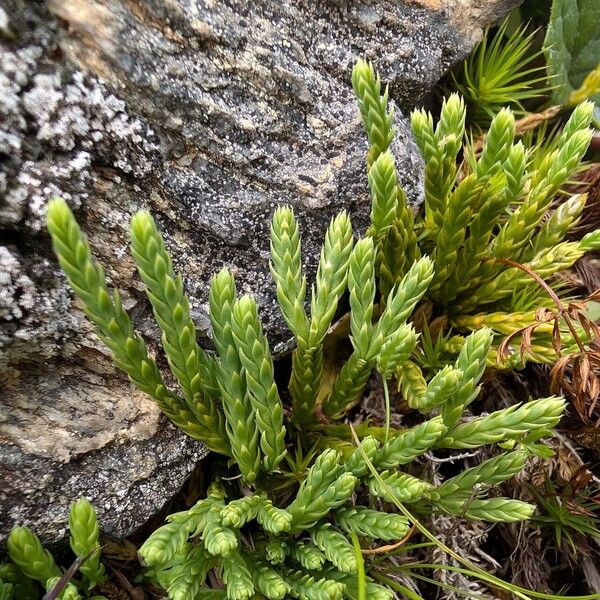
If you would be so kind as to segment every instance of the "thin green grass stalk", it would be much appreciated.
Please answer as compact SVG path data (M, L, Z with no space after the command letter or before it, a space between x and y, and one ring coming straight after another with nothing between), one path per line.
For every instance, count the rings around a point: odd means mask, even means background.
M507 582L487 572L463 557L439 540L398 500L396 495L380 476L369 457L363 452L363 459L373 477L381 488L386 490L387 496L404 516L415 526L424 537L456 561L461 567L455 567L448 565L441 566L450 571L458 572L469 577L473 577L488 584L513 594L521 600L531 600L537 598L551 600L600 600L600 594L595 594L580 596L565 596L542 593L526 589ZM361 452L361 445L351 425L352 431L355 443ZM439 568L439 565L420 565L424 568Z
M600 594L595 594L571 596L558 595L535 591L526 589L507 582L489 574L472 564L468 568L440 563L409 563L401 567L408 569L421 569L444 570L451 572L459 573L467 577L473 577L487 584L510 593L523 600L531 600L536 597L542 600L600 600ZM470 562L463 559L460 563Z
M384 392L385 421L385 433L384 442L387 444L389 440L390 429L391 415L391 409L390 402L389 391L386 378L384 377L382 381Z
M352 542L355 554L355 559L357 566L357 587L358 591L356 600L367 600L367 585L363 555L357 535L354 533L349 533Z

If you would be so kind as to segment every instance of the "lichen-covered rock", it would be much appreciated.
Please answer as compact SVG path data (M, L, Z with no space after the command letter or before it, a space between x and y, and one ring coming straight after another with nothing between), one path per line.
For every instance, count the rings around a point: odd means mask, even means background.
M0 538L17 522L27 522L49 540L61 537L67 503L81 493L97 503L106 529L118 536L130 532L168 499L189 473L204 449L161 421L157 409L114 370L57 270L44 229L44 210L49 197L61 194L73 207L112 283L120 288L137 326L155 351L158 336L128 252L127 228L131 214L142 206L153 211L190 296L192 312L207 344L207 287L210 275L227 263L234 271L242 291L256 294L272 346L278 354L289 348L290 338L276 308L268 268L268 225L274 207L284 202L294 205L302 227L306 265L314 270L321 239L331 216L343 208L349 211L358 232L365 227L370 205L365 173L366 144L349 81L352 64L359 55L375 60L398 106L406 111L428 93L452 63L466 55L487 24L497 19L519 0L325 0L233 0L227 3L204 0L40 0L0 14L0 155L0 375L4 386L0 409ZM411 204L422 201L421 161L399 108L397 115L399 137L394 149Z

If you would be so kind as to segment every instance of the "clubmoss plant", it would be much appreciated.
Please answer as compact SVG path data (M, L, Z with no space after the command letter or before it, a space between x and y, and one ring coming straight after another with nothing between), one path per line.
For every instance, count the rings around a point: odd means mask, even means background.
M168 388L116 295L110 294L99 267L92 259L87 242L65 201L56 199L48 206L48 223L60 264L114 357L135 384L151 394L168 417L182 429L233 460L233 466L216 475L206 497L187 510L172 515L142 546L139 553L148 568L147 576L167 590L173 600L197 598L218 588L230 600L247 600L257 593L274 600L290 596L311 600L352 598L352 578L359 568L350 535L360 536L363 546L401 539L411 528L407 518L385 509L390 500L468 518L507 522L528 519L535 507L509 498L485 498L484 490L517 474L541 438L560 420L565 401L551 396L462 423L462 414L477 396L493 336L488 328L468 335L454 364L445 366L429 380L405 388L412 407L430 417L414 428L389 432L388 439L364 436L359 447L327 448L328 442L320 433L324 423L338 421L359 400L365 384L374 371L387 380L408 366L419 337L408 320L435 277L434 261L425 255L412 263L386 293L384 306L375 305L378 266L377 225L371 227L373 234L355 241L347 214L335 216L326 234L308 313L305 307L306 279L301 266L300 236L292 208L280 207L274 214L271 231L272 271L282 312L298 342L288 389L291 405L285 408L282 399L288 394L275 383L273 362L254 299L237 295L232 274L225 268L211 281L209 301L216 357L201 351L196 343L187 302L152 216L143 210L134 216L131 230L133 254L163 334L161 343L182 394ZM418 468L409 473L404 468L431 449L471 448L498 442L512 448L438 485L418 477ZM349 291L352 353L328 389L323 383L322 364L323 342L341 296ZM305 453L314 458L296 485L285 468ZM377 598L392 598L392 592L368 579L368 591ZM319 438L326 449L315 455L312 449ZM368 462L380 475L373 479Z
M465 104L456 94L445 100L437 125L425 110L412 113L412 129L426 162L425 207L414 216L399 185L390 145L394 137L393 116L379 78L369 63L358 61L351 78L371 146L367 158L367 177L372 197L371 224L364 237L356 239L345 211L333 218L325 236L315 280L308 300L299 229L292 207L277 207L271 223L271 271L281 312L296 341L288 387L277 385L273 360L254 298L238 295L232 273L225 267L211 281L209 301L215 355L199 347L181 278L177 276L153 217L143 210L133 216L131 228L132 253L162 334L161 344L179 391L167 385L116 293L110 293L101 267L92 258L89 246L66 202L56 198L48 205L48 226L60 265L116 363L139 388L147 392L175 425L229 459L211 482L206 497L187 510L170 515L139 549L150 579L164 588L172 600L212 597L246 600L258 594L269 599L333 600L356 597L356 573L364 567L356 541L365 546L402 539L410 529L409 520L389 508L400 501L419 514L439 511L465 518L509 522L529 519L535 507L525 502L484 494L521 470L530 454L548 455L538 442L558 423L566 404L558 397L534 400L475 418L464 418L480 391L480 383L492 350L493 332L486 321L509 323L512 297L528 288L526 273L501 261L510 258L547 277L571 265L583 252L600 247L600 232L587 235L581 242L562 242L568 230L559 214L543 220L552 199L582 159L589 142L590 104L578 106L562 132L558 145L532 170L525 146L516 140L513 112L503 109L493 118L482 150L464 146ZM421 422L409 429L358 428L360 447L350 446L347 427L338 424L359 400L373 372L385 381L396 378L407 405L422 414ZM498 443L496 455L436 485L422 477L418 462L425 453L439 449L470 449ZM324 366L324 341L344 294L348 297L351 355L332 378ZM435 306L469 334L433 342L424 329L423 342L410 319L417 306ZM392 598L392 592L366 577L367 592L378 599ZM440 360L438 346L452 347L453 359ZM565 209L575 223L582 200ZM423 371L418 364L426 354L429 367ZM59 575L47 564L47 579Z
M415 110L411 116L412 131L425 160L425 203L418 215L412 215L406 206L405 197L396 184L397 176L388 168L393 162L389 148L394 135L385 94L374 100L381 87L372 65L360 60L354 68L353 81L363 82L355 86L365 130L378 158L367 168L370 181L388 180L394 185L371 185L374 221L370 231L376 247L378 288L382 297L406 274L413 258L427 254L433 261L434 273L424 299L434 312L464 332L488 326L498 333L509 334L520 329L519 323L535 324L535 308L549 304L545 291L535 283L528 270L547 280L570 267L584 254L600 248L600 230L591 232L578 241L564 241L569 231L577 222L585 206L586 195L568 197L554 209L556 196L580 166L590 142L593 105L587 101L576 107L551 148L538 161L517 137L513 112L505 107L494 114L481 148L465 141L466 106L458 94L451 94L443 103L439 121L435 124L431 114L424 110ZM516 366L526 361L555 362L557 357L552 345L552 335L540 329L535 333L531 350L522 356L516 354L504 366ZM567 350L576 344L568 330L561 338ZM588 335L581 327L577 332L581 340L589 339ZM390 135L382 135L380 129L385 126ZM489 357L495 361L495 350Z
M63 575L63 570L56 563L51 553L45 549L37 536L28 527L14 527L10 533L7 542L8 554L11 562L0 566L0 590L4 595L0 595L1 600L33 600L38 597L39 591L35 581L48 591L53 590ZM70 545L73 552L80 563L78 576L68 580L58 596L62 600L107 600L102 596L91 593L106 580L105 568L100 561L99 527L94 507L86 499L80 498L71 505L69 516Z

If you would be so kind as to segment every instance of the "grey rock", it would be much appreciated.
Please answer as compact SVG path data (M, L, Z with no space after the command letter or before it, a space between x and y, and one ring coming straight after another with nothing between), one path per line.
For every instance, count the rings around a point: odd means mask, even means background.
M174 496L197 463L207 453L203 445L183 435L159 417L151 400L139 391L127 388L99 358L98 351L87 350L87 364L67 367L52 360L42 365L29 365L26 371L6 373L8 393L0 410L3 440L0 450L0 528L4 535L13 524L29 524L48 541L57 541L65 535L70 503L81 495L91 500L96 508L105 533L118 537L131 531L155 514L170 497ZM43 410L40 407L39 397L44 399Z
M163 422L155 406L115 371L56 267L43 226L47 199L59 194L73 206L111 283L121 289L135 323L159 358L158 335L128 252L127 229L131 214L140 207L152 210L187 289L203 342L208 344L207 289L210 276L225 264L235 272L240 291L255 294L273 350L279 355L290 349L291 339L276 308L268 267L268 226L275 205L293 204L304 234L304 261L313 274L321 240L330 218L341 209L348 210L358 233L366 226L370 205L364 162L367 145L349 82L352 65L359 55L374 60L389 86L397 108L398 139L393 148L410 203L416 208L422 201L422 164L403 115L426 95L452 64L466 55L487 25L507 12L519 0L325 0L228 0L148 0L142 4L121 0L50 0L30 3L3 1L0 56L0 236L0 379L5 387L0 408L0 538L17 522L29 523L48 541L62 537L67 504L81 493L99 505L104 529L118 536L127 534L167 501L181 485L205 450Z

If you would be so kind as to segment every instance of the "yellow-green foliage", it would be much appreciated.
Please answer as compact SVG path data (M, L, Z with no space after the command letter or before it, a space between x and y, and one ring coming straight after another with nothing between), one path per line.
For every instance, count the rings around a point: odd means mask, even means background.
M435 409L442 413L409 430L392 433L386 442L367 437L350 457L332 448L319 453L290 499L287 485L275 485L286 473L279 474L291 444L295 442L294 425L301 426L308 442L311 427L319 428L317 412L338 419L357 401L368 378L375 371L388 380L397 371L407 372L418 337L408 319L434 279L434 261L425 256L414 263L388 292L383 310L375 311L377 258L373 236L354 241L346 215L334 219L327 233L309 317L301 301L306 286L299 259L300 244L292 208L282 207L275 214L272 227L272 267L282 308L299 344L289 385L292 401L289 421L284 418L283 391L275 383L273 363L253 298L237 297L233 277L225 268L211 281L210 308L217 357L200 352L189 336L193 328L181 288L150 214L141 212L134 217L132 232L135 248L143 237L143 247L159 248L155 260L141 260L139 251L133 252L145 282L163 280L173 299L158 303L159 290L149 290L163 334L163 345L183 393L162 389L155 395L168 416L201 439L201 432L214 424L206 439L212 448L233 457L245 482L232 483L215 479L206 497L189 510L171 516L168 523L154 532L139 550L152 578L176 599L203 592L210 569L219 569L228 599L249 599L258 591L271 600L291 594L299 597L340 598L346 593L345 575L357 572L355 553L347 537L351 532L369 540L389 540L403 537L410 528L406 518L354 504L352 498L361 488L383 499L396 499L461 516L466 511L471 518L508 521L526 519L534 507L517 500L479 497L474 506L470 494L473 485L494 484L513 475L522 466L533 441L542 436L559 420L565 405L561 399L547 398L461 424L461 414L477 395L491 341L491 332L486 328L468 336L454 365L441 369L429 382L405 387L412 405L425 415ZM501 441L516 444L525 439L528 445L480 464L476 474L454 478L438 487L398 470L433 448L463 448ZM322 353L322 342L341 295L349 288L350 326L354 351L337 376L329 392L321 394L320 358L307 370L298 368ZM72 282L81 281L86 271L101 272L86 252L76 250L88 247L64 201L56 200L49 205L49 220L57 252ZM123 331L114 327L115 310L103 280L93 279L98 288L80 293L89 313L99 312L97 297L108 298L99 327L102 335ZM150 360L141 341L126 322L126 341L143 364L126 363L131 378L153 391L157 375L143 366ZM77 521L72 517L72 531L86 530L75 549L96 548L97 532L88 523L89 506L79 501ZM108 341L119 366L124 362L120 336ZM369 581L370 589L381 598L392 597L389 591ZM381 473L385 486L371 476L370 464ZM165 397L176 399L178 411L161 402ZM301 574L308 563L315 568L311 576ZM86 577L93 582L100 574L97 570ZM62 231L79 233L71 238ZM61 242L70 239L72 248Z
M39 595L39 589L33 582L39 582L45 590L50 591L57 585L63 574L62 569L57 566L51 553L45 549L36 534L26 527L14 527L10 533L7 542L8 555L11 562L0 566L0 599L5 600L35 600ZM95 510L88 500L81 498L71 505L69 516L70 545L76 558L81 561L79 578L68 582L58 597L62 600L107 600L102 596L89 594L106 580L105 570L100 558L99 528Z
M510 522L529 518L534 506L508 498L485 498L485 488L514 476L561 417L565 401L551 396L463 422L464 413L477 397L494 335L489 328L478 328L465 338L455 359L424 374L414 360L419 337L409 319L423 298L436 302L454 318L482 307L501 305L525 280L520 271L485 258L503 257L507 251L516 261L536 247L529 264L549 274L560 255L559 268L598 243L595 235L575 244L560 242L565 233L540 222L553 196L582 158L589 141L589 106L580 106L566 126L561 143L552 160L530 173L523 146L514 140L514 118L508 109L497 114L479 157L470 161L465 172L456 163L463 144L465 108L458 96L448 98L436 128L430 115L420 110L413 115L413 129L426 161L426 207L415 219L400 188L389 146L394 135L393 116L371 65L359 61L352 77L371 147L366 164L372 199L372 222L365 237L356 240L346 212L333 218L326 234L308 308L299 229L291 206L276 209L271 226L271 269L282 314L296 340L288 388L277 383L271 354L254 298L237 295L233 276L225 267L211 282L209 305L216 355L209 354L198 346L186 296L151 215L143 210L134 216L131 230L133 254L162 332L162 345L181 393L167 387L116 295L109 292L100 266L92 260L87 243L66 203L56 198L48 206L48 224L59 261L116 362L139 387L154 397L166 416L191 435L232 460L221 477L215 476L205 498L188 510L170 516L139 549L149 577L164 588L172 599L199 598L219 581L228 600L246 600L258 593L271 600L292 596L310 600L353 598L351 579L359 568L349 535L359 535L367 543L402 538L410 528L403 516L360 505L364 494L468 518ZM386 381L396 375L408 404L424 415L423 422L410 429L364 438L353 452L337 440L322 437L320 454L314 451L314 439L358 403L366 383L375 371ZM509 449L435 486L404 467L433 449L472 448L500 442ZM336 374L325 373L323 342L343 295L349 298L352 353ZM392 598L392 592L368 580L368 589L376 598ZM305 471L295 471L293 457L313 456ZM95 547L94 532L90 530L86 545Z
M579 167L591 140L592 103L585 102L576 107L552 147L540 161L535 160L516 137L515 118L509 107L495 112L481 147L477 152L465 139L466 106L456 93L444 99L438 123L426 110L415 110L411 116L412 131L425 161L425 203L416 217L409 212L402 191L385 182L397 182L397 176L390 171L391 157L380 164L389 152L389 136L376 161L367 167L371 187L373 224L369 231L376 245L379 288L382 293L405 275L411 264L396 258L408 248L397 240L418 239L418 249L409 251L411 256L428 255L432 258L434 274L425 296L456 326L466 331L488 326L498 333L513 332L518 328L535 323L535 310L526 314L522 309L523 297L531 303L547 304L546 292L540 288L537 292L529 270L546 279L570 267L586 253L600 248L600 230L591 232L578 242L564 241L571 227L577 223L585 205L585 196L577 194L551 210L557 193ZM359 60L354 78L364 82L359 89L359 105L364 106L368 99L371 109L360 111L372 147L381 147L380 127L387 110L384 96L379 103L371 100L381 87L372 66ZM523 359L538 362L556 361L549 334L540 331L534 336L533 345ZM567 348L575 342L568 331L561 339ZM456 162L462 147L464 168L459 169ZM524 265L525 270L506 264L507 260ZM579 336L585 340L586 334L582 329Z

